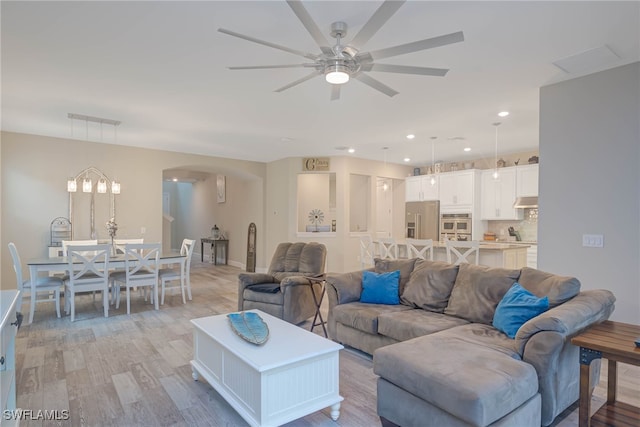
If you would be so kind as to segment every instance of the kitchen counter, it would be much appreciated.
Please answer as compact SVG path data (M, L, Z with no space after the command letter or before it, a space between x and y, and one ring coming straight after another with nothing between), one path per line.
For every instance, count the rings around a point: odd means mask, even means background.
M479 264L491 267L495 267L517 269L527 266L527 252L529 245L522 242L481 242L479 256ZM434 260L447 262L446 244L442 242L434 242ZM404 242L398 242L401 257L406 255L406 247Z

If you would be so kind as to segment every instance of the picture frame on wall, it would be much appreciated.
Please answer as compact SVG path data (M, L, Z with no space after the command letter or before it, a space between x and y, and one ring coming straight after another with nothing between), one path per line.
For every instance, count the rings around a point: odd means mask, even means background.
M226 179L224 175L217 175L217 202L220 203L224 203L226 200Z

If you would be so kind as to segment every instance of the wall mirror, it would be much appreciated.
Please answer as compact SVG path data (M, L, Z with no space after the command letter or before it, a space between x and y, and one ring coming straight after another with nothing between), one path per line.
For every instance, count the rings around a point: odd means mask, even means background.
M93 166L80 171L75 177L68 179L67 188L69 195L69 216L72 226L72 239L93 239L108 240L110 237L106 228L106 223L112 218L116 218L115 194L119 194L120 186L117 181L112 181L101 171Z
M297 184L298 218L297 225L297 232L335 232L336 222L335 210L336 206L336 173L304 173L298 175Z

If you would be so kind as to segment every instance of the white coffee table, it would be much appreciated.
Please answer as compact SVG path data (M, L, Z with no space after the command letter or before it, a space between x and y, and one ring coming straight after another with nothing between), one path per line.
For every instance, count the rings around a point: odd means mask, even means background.
M331 418L335 421L339 416L340 403L343 399L339 394L339 352L343 346L258 310L249 310L259 314L268 326L270 334L267 342L260 346L249 343L235 334L230 326L226 314L190 320L194 327L194 358L191 362L194 381L203 376L233 408L252 426L278 426L327 407L331 407Z

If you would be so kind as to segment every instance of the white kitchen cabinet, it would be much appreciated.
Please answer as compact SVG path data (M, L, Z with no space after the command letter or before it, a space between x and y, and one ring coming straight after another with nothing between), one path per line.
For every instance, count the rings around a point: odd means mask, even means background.
M466 171L452 172L444 173L439 175L439 191L441 212L455 212L466 211L471 212L474 208L475 197L477 182L476 170L468 170Z
M486 170L481 173L481 220L521 220L523 217L523 210L512 208L516 198L516 169L512 167L498 169L498 179L494 178L495 169Z
M525 197L538 196L539 166L538 164L533 164L529 165L516 166L517 177L516 175L516 197Z
M422 175L418 176L407 177L405 180L405 202L438 200L439 198L438 176L433 176L434 180L434 184L431 183L432 175Z

